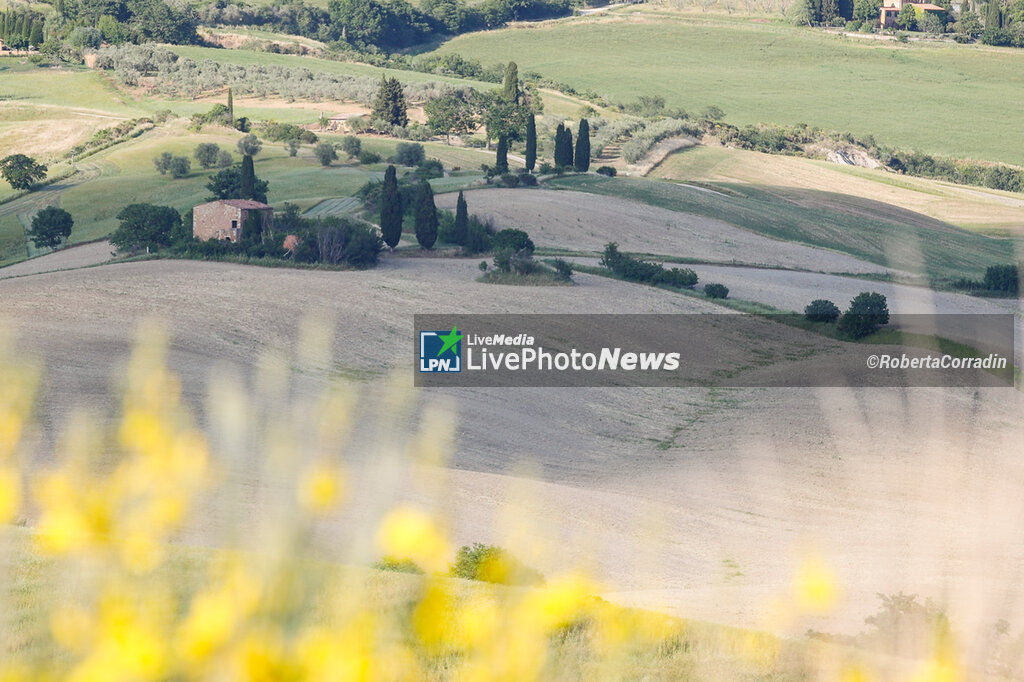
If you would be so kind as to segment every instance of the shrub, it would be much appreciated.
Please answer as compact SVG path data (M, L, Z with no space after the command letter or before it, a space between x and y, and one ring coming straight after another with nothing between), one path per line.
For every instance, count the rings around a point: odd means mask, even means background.
M496 233L491 241L491 246L495 251L502 250L508 250L514 253L524 251L531 255L534 250L534 244L525 231L514 229L503 229Z
M408 139L416 141L430 141L433 137L433 132L430 127L417 122L412 122L404 131Z
M551 164L547 162L542 162L538 170L539 174L544 175L550 174L554 172L554 168Z
M362 150L358 155L360 164L367 165L378 163L381 161L381 155L369 150Z
M664 269L654 279L654 284L666 285L681 288L689 288L694 286L698 281L698 276L693 270L686 268L682 269L678 268Z
M853 339L860 339L877 331L880 326L888 323L889 319L886 297L880 293L862 292L852 300L850 306L840 319L837 326L838 331Z
M840 309L833 302L823 299L816 299L806 306L804 311L805 319L812 322L822 322L831 323L838 319L840 315Z
M260 151L262 147L262 143L255 134L250 133L238 140L237 145L240 154L244 156L251 156L255 157Z
M684 288L694 287L698 280L696 273L689 269L683 269L673 268L667 271L662 265L645 261L620 253L615 242L606 244L600 263L620 277L629 281L651 284L658 284Z
M293 138L286 141L284 146L290 157L296 157L300 147L300 143L298 139Z
M430 159L424 161L418 165L415 171L415 175L422 180L430 180L428 179L443 177L444 173L444 168L442 163L435 159Z
M984 289L995 292L1003 292L1013 294L1018 294L1020 282L1019 275L1019 268L1015 265L995 265L987 267L983 282Z
M704 292L707 297L714 299L724 299L728 297L729 291L727 287L721 284L713 283L709 283L704 286Z
M219 156L221 151L219 146L214 143L200 143L194 150L193 155L196 160L203 169L210 169L217 165Z
M461 546L457 553L455 561L450 568L450 574L456 577L506 585L542 585L545 581L540 573L524 564L505 550L497 546L475 543L471 546Z
M373 226L350 219L331 216L308 221L306 229L298 235L300 242L293 252L293 258L300 262L320 262L333 265L344 264L358 268L365 268L375 266L384 247L383 241L377 229Z
M614 177L617 175L617 171L614 167L605 165L598 168L596 170L597 173L608 177Z
M573 268L571 264L563 259L557 259L552 262L559 279L567 282L572 281Z
M217 162L217 166L221 168L227 168L233 164L233 158L229 150L221 150L218 155Z
M455 215L449 211L437 210L438 224L437 240L441 243L452 244L458 244L459 242L455 235Z
M401 142L397 144L394 155L388 161L408 167L416 167L423 163L425 159L425 153L423 145L416 143L409 143Z
M359 157L362 150L361 146L361 142L359 138L351 135L342 138L339 147L348 157L352 158Z
M532 174L528 173L523 173L518 175L518 181L519 185L524 186L537 186L538 182L536 177Z
M374 570L414 574L422 574L425 572L415 562L409 559L400 559L392 557L384 557L373 565Z
M337 159L337 155L334 147L331 143L325 142L319 142L314 149L314 152L319 162L325 167L329 166L333 161Z
M862 21L857 20L846 21L845 28L847 31L854 32L859 31L862 25Z
M512 188L517 187L519 183L519 178L517 175L510 173L503 173L500 177L501 183L507 187Z
M492 236L488 226L481 222L476 216L471 216L468 222L465 243L463 246L463 253L466 255L472 255L489 251L491 248Z
M481 272L485 272L487 271L489 266L488 267L487 261L481 261L478 266L478 268Z
M167 169L173 179L185 178L190 172L191 168L191 162L187 157L181 156L175 156L171 158Z
M165 175L169 171L171 162L173 158L172 153L164 151L158 156L154 158L153 162L156 169L161 175Z

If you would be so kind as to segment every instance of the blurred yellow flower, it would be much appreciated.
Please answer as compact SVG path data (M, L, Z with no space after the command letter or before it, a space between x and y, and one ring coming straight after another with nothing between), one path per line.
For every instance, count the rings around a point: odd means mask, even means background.
M385 516L378 529L377 536L377 546L383 555L410 560L430 572L441 572L446 569L450 553L448 541L430 516L419 510L408 506L402 506L394 509Z
M838 600L839 590L838 582L834 572L826 562L818 555L812 555L803 560L797 570L794 581L794 590L798 605L802 610L814 613L826 612L832 609Z
M14 469L0 466L0 524L7 524L14 520L16 514L21 507L22 499L21 481L19 472Z
M312 464L303 471L299 478L298 489L298 499L303 508L310 513L323 514L335 508L342 497L343 483L340 468L321 462Z

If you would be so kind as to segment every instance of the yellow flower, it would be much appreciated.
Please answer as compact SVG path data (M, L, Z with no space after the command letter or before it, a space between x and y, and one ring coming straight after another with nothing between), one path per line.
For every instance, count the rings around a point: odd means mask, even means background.
M325 463L316 463L308 467L300 476L297 491L299 501L303 508L309 512L316 514L323 514L334 508L340 500L342 495L342 474L338 468Z
M74 653L83 654L94 640L96 624L94 620L88 613L81 609L72 607L63 607L55 610L51 616L50 623L50 629L55 641L61 646Z
M257 580L240 568L232 571L223 583L197 595L193 600L189 613L178 629L175 638L175 649L186 661L192 663L205 661L228 642L239 626L254 611L260 595L260 586Z
M433 572L445 571L450 553L448 542L431 517L413 507L403 506L391 511L382 521L377 531L377 546L383 555L409 559L426 570Z
M820 556L815 555L809 557L802 562L797 571L794 583L794 589L798 604L803 610L818 613L825 612L833 608L838 599L839 588L835 574L832 570Z
M6 524L11 522L20 508L22 500L21 482L19 473L13 469L0 467L0 524Z

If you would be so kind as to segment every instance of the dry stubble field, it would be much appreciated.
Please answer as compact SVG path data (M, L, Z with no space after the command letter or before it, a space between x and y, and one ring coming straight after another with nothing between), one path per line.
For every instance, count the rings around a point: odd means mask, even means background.
M334 340L333 365L313 371L294 364L293 393L302 395L318 391L327 375L353 378L367 390L359 420L388 432L412 429L422 411L440 402L452 406L458 418L456 448L441 467L397 461L386 485L356 487L341 519L319 530L343 549L351 526L372 521L375 511L398 499L417 500L449 519L455 542L494 541L513 548L544 572L581 564L606 583L609 597L723 623L761 627L797 636L809 627L854 633L876 608L875 593L912 592L947 602L955 625L972 638L1000 617L1017 625L1024 601L1019 578L1024 552L1017 530L1024 508L1017 493L1024 482L1020 393L1009 389L472 389L413 393L413 408L382 424L376 411L385 384L410 385L407 355L415 312L711 312L717 307L694 298L582 274L576 287L508 287L475 283L475 262L434 259L389 259L370 272L317 272L169 261L113 265L0 280L3 318L15 328L20 349L43 359L47 369L39 418L47 429L62 424L73 405L107 406L139 320L152 315L167 320L173 334L170 363L181 375L186 399L202 412L211 378L225 366L250 371L265 349L287 354L306 315L329 321ZM837 575L843 596L835 612L815 619L787 620L772 606L790 594L795 568L807 553L819 553ZM263 504L277 484L243 461L227 470L238 511L253 522L274 511ZM217 544L224 520L214 512L189 533L189 542ZM349 453L354 471L385 455L376 450Z

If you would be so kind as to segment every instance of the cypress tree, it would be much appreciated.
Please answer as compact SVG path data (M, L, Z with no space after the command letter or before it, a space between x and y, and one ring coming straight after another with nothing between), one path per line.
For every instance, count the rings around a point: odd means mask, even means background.
M233 100L233 96L232 89L230 86L228 90L227 101L227 113L226 111L227 123L228 125L233 127L235 119L234 117Z
M580 122L578 132L577 143L575 153L575 169L579 172L588 172L590 163L590 148L589 123L587 119L583 118Z
M27 42L31 34L32 26L34 22L32 17L28 16L24 22L22 32L22 38Z
M385 174L381 200L381 210L380 221L382 236L389 248L393 250L401 239L403 214L400 194L397 183L397 179L395 166L389 165L386 170Z
M502 93L503 98L510 103L519 104L518 67L515 62L510 61L507 66L504 79Z
M566 127L563 134L564 141L563 166L572 167L574 158L574 151L572 134L570 129Z
M255 176L253 159L251 155L246 155L242 158L239 188L239 198L244 199L253 199L255 188Z
M423 181L420 186L417 197L414 216L415 220L415 232L417 240L424 249L431 249L437 239L438 225L437 212L431 187L428 182Z
M507 150L508 144L506 136L502 135L498 140L496 152L496 157L495 170L499 173L508 173L509 169L507 157Z
M986 29L993 28L1001 28L1001 23L1000 0L989 0L986 12L985 27Z
M44 40L43 35L43 28L41 22L34 22L29 39L29 44L37 48L37 50Z
M458 197L454 224L452 232L452 236L454 243L461 245L465 245L468 231L468 208L462 191L460 191Z
M526 170L532 173L536 162L536 153L537 149L536 130L535 116L532 112L527 118L526 139L525 164Z
M564 159L564 135L565 129L563 124L559 123L555 131L554 148L554 165L557 167L561 166Z

